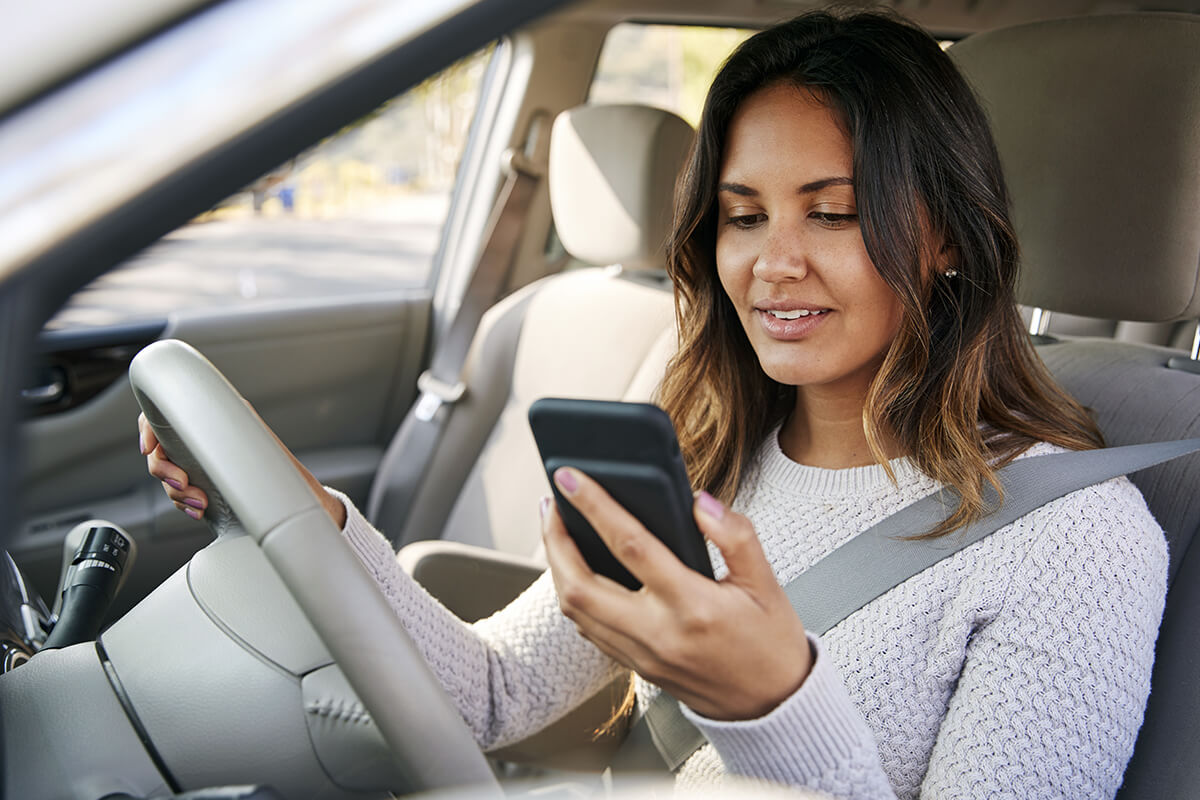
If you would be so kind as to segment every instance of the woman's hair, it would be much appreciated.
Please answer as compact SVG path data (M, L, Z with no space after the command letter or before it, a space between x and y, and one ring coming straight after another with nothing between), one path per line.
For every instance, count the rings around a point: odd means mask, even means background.
M1083 408L1057 386L1034 351L1017 310L1014 292L1019 250L1009 216L1007 191L987 119L969 87L937 42L921 29L891 14L813 12L763 31L744 42L726 61L709 91L690 158L678 186L674 227L668 242L668 270L675 284L680 344L657 398L673 419L694 484L729 502L765 437L795 407L796 389L771 380L761 368L736 312L719 283L715 261L718 178L731 120L743 99L764 87L786 83L811 92L839 116L852 144L854 187L862 236L873 266L902 304L902 323L869 390L862 421L875 459L890 471L882 446L890 436L925 474L958 491L962 499L954 515L927 535L942 535L986 514L985 484L999 488L993 471L1040 440L1076 450L1102 446L1102 436ZM929 241L945 242L949 263L937 263Z

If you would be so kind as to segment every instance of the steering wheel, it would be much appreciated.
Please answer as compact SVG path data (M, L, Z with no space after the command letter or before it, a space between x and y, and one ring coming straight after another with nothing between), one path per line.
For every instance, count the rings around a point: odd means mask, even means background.
M496 779L466 726L386 600L265 424L221 373L198 351L179 340L163 340L146 347L132 361L129 372L134 395L170 459L189 473L190 480L207 492L210 502L206 515L216 534L244 530L261 548L373 719L414 791L480 783L500 795Z

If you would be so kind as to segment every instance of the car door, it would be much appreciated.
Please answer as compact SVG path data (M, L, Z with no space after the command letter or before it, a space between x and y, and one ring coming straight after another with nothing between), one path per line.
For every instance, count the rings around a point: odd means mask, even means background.
M319 478L362 501L386 443L409 401L423 354L430 306L429 291L416 288L326 300L286 302L259 308L169 313L164 319L135 325L43 336L40 373L43 387L63 384L62 410L41 414L22 423L27 465L20 488L25 512L9 551L44 596L49 597L57 582L63 538L76 523L95 518L105 518L124 527L138 544L138 562L116 613L155 586L212 537L206 526L181 514L148 476L137 452L135 426L138 410L124 373L130 358L144 345L157 338L182 338L207 355ZM100 391L74 406L72 393L88 394L97 387Z

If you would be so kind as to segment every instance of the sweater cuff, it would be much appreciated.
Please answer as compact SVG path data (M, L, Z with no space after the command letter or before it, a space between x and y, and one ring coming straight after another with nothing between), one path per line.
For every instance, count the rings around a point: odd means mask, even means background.
M829 656L825 653L818 637L808 634L814 660L810 674L796 691L768 714L758 719L742 721L718 721L703 717L681 703L682 713L714 746L729 772L795 785L823 785L828 777L843 771L849 765L879 768L876 744L864 718L849 696Z
M356 506L344 493L326 486L327 493L340 501L346 512L346 521L342 534L360 560L372 574L378 575L382 565L394 560L396 555L390 544L366 519Z

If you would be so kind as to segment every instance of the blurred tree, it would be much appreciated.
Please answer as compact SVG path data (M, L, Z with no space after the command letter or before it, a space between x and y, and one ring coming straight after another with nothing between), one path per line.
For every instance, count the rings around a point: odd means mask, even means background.
M698 123L705 95L717 70L731 51L754 31L744 29L623 23L613 28L606 39L589 96L590 102L636 102L660 107L677 113L694 126Z
M477 103L483 75L494 50L494 46L489 46L459 61L410 90L408 95L415 106L419 107L424 118L424 162L420 171L422 182L426 188L445 189L452 185L460 156L465 148L466 140Z

